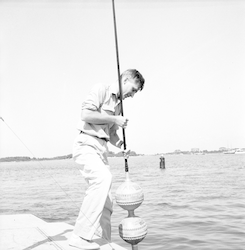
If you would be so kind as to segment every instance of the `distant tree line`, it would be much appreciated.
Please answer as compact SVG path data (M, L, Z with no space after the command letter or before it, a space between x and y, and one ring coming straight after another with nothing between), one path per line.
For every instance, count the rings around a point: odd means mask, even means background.
M0 162L5 162L20 161L31 161L32 159L32 158L24 156L20 156L16 157L10 157L0 158Z
M0 158L0 162L13 162L30 161L34 161L51 160L59 160L68 159L72 158L72 154L67 154L69 155L60 156L49 158L33 158L25 156L21 156L11 157ZM121 157L123 156L123 152L115 153L109 150L108 157ZM139 154L137 154L133 151L131 151L130 154L130 156L136 156Z
M109 157L122 157L123 155L123 153L121 152L115 153L111 151L109 151L108 156ZM129 155L132 156L136 156L139 155L135 153L137 152L132 151L131 150Z
M0 162L10 162L17 161L15 162L26 161L34 161L51 160L56 160L67 159L72 158L72 154L69 154L69 155L53 157L54 158L35 158L35 157L33 158L25 156L21 156L11 157L0 158Z

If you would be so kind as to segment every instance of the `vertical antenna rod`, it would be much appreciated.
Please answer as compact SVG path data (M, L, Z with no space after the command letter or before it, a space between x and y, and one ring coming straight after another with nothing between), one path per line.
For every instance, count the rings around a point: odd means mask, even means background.
M116 25L116 20L115 7L114 0L112 0L113 13L114 25L115 41L116 49L117 65L118 75L119 89L120 93L121 111L121 115L124 116L123 109L123 98L122 87L120 73L119 55L118 48L117 30ZM122 130L123 134L124 150L126 150L126 139L125 130L123 127ZM127 174L128 170L128 166L127 159L125 156L125 171Z

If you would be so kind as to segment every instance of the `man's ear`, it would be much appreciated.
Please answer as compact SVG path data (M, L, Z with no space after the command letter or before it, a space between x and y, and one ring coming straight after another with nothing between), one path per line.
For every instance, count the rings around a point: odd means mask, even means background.
M123 80L123 84L125 84L127 82L128 78L126 77L125 77L121 80Z

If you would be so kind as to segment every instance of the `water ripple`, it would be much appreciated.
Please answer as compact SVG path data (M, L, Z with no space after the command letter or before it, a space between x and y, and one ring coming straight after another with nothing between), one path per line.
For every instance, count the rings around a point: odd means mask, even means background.
M238 250L245 250L245 155L240 155L165 155L166 170L159 169L159 156L142 156L129 158L129 168L131 180L139 184L144 192L145 199L142 205L135 211L136 215L144 219L148 226L148 233L146 237L139 245L139 249L144 250ZM86 188L86 184L72 160L42 161L42 167L35 162L0 163L0 181L1 185L0 194L0 214L31 213L47 221L63 221L74 225ZM118 236L118 226L123 218L127 217L127 211L122 210L114 201L114 212L112 218L112 240L130 250L129 245ZM109 158L113 175L113 195L120 184L125 180L124 167L124 162L122 158Z

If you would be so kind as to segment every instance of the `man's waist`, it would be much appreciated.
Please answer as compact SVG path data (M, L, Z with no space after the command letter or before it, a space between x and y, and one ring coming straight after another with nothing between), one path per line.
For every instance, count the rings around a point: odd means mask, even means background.
M89 133L84 131L80 130L80 135L81 133L92 137L93 137L97 139L100 139L106 141L106 142L110 140L109 139L104 137L102 137L95 135Z

